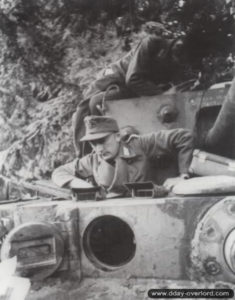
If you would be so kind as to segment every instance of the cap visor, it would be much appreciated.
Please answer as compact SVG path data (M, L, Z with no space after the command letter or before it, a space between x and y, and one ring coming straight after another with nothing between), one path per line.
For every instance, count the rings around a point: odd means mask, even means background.
M101 139L111 134L113 132L104 132L106 133L102 133L88 134L84 136L84 137L79 140L81 141L89 141Z

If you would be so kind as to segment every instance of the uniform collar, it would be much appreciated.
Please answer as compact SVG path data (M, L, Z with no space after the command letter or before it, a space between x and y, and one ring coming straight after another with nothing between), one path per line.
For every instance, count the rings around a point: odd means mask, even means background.
M170 58L171 60L171 50L173 46L176 41L176 39L169 39L171 40L165 39L167 40L163 40L162 48L161 49L157 57L161 59L168 59Z
M120 158L125 160L137 158L139 155L131 148L126 144L122 142L121 142L119 151L118 156L113 160L117 161L118 158ZM97 158L99 165L103 159L99 156L97 154Z

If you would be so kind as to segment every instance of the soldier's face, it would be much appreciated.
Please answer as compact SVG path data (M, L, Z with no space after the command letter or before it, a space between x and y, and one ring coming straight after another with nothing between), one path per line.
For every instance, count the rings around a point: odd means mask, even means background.
M184 61L184 54L182 50L183 46L183 41L179 39L180 40L176 41L171 50L172 60L176 63L180 63Z
M119 151L120 145L120 137L119 133L112 133L106 137L101 139L90 142L92 146L96 153L106 161L114 159L117 155Z

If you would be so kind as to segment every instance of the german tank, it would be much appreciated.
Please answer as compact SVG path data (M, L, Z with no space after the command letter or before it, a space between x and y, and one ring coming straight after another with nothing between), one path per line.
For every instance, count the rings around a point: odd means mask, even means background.
M86 196L89 201L77 201L70 191L57 189L52 183L35 182L34 186L26 188L38 190L40 197L36 200L12 202L5 200L0 206L0 214L1 260L15 256L18 260L18 272L23 276L29 277L33 282L33 287L27 299L145 299L149 288L158 287L216 287L219 282L233 283L235 278L235 199L234 178L219 177L220 182L210 182L203 191L202 184L203 177L195 178L192 188L179 187L171 196L160 198L152 198L151 185L130 186L133 191L131 198L118 198L95 202L92 190ZM105 102L105 114L110 115L117 119L121 127L131 125L142 134L160 129L181 127L190 129L196 134L199 146L206 142L206 150L213 151L216 157L227 156L229 162L222 162L227 171L235 172L233 161L235 149L232 127L234 120L231 116L234 110L235 80L232 84L228 83L205 91L174 93L150 97ZM194 154L206 167L207 163L207 154L199 151ZM56 198L44 196L46 194L56 195ZM231 138L228 146L228 133ZM210 173L215 174L211 166Z

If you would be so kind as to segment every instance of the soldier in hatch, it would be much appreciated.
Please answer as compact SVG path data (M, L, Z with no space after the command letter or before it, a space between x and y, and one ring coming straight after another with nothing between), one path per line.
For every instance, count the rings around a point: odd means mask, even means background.
M178 84L179 80L183 81L186 53L186 42L181 38L171 40L160 37L156 35L152 34L143 39L134 50L130 52L120 60L112 64L108 70L104 73L102 77L94 82L84 94L84 100L79 103L77 110L74 115L74 140L75 148L79 151L79 146L78 142L81 136L81 129L85 115L100 115L100 109L103 99L110 100L114 100L144 96L151 96L160 94L166 91L174 84Z
M182 129L162 130L154 133L143 135L131 135L127 141L122 141L117 123L113 118L101 116L87 116L85 119L86 135L80 140L89 142L93 149L92 153L71 162L56 169L52 175L52 180L58 185L62 187L79 188L89 188L93 186L100 186L107 192L114 192L120 189L125 183L132 182L141 182L150 180L157 184L163 184L169 189L182 180L188 178L188 168L191 161L193 148L193 138L189 131ZM169 171L168 167L172 168L173 164L176 167L174 172ZM163 165L163 161L168 163Z

